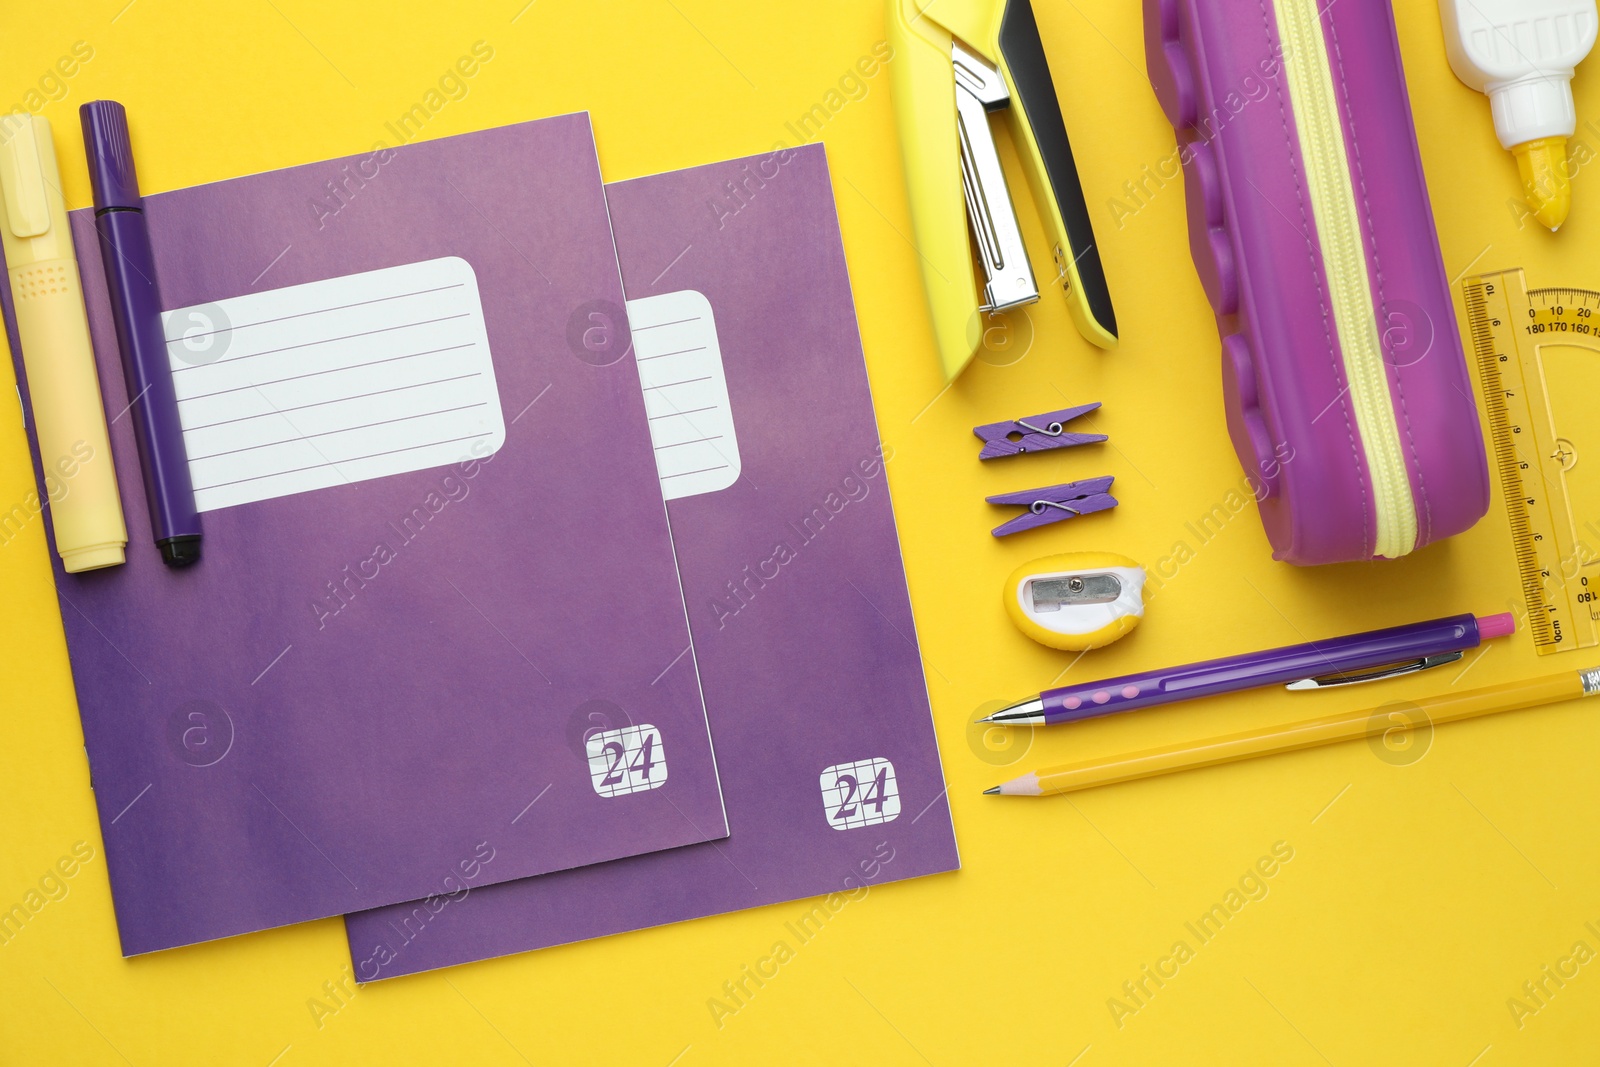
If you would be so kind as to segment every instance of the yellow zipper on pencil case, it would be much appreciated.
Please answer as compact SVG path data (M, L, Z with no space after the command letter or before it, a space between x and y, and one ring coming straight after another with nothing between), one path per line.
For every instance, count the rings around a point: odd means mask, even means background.
M1284 69L1303 154L1307 183L1328 286L1328 302L1332 312L1355 421L1371 477L1376 518L1375 556L1394 558L1410 552L1417 544L1418 520L1381 345L1382 324L1374 302L1348 148L1339 114L1339 102L1321 21L1321 8L1317 0L1272 0L1284 48Z

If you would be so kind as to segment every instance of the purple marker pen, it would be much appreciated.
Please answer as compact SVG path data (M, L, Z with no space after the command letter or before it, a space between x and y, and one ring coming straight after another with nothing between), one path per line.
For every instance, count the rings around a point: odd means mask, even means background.
M1284 683L1292 689L1324 688L1399 676L1460 659L1464 650L1515 631L1515 620L1509 613L1479 618L1466 614L1447 618L1078 685L1052 689L978 721L1012 725L1032 725L1068 722L1207 696Z
M154 260L137 179L124 107L113 101L96 101L81 106L80 113L91 178L96 223L114 322L122 360L155 541L165 563L178 568L200 559L201 523L195 500L164 331Z

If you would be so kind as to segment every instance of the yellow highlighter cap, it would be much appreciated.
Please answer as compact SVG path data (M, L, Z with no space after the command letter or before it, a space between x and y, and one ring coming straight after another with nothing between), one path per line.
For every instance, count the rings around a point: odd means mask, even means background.
M1516 146L1513 150L1529 204L1539 222L1554 233L1567 220L1571 204L1571 190L1566 137L1555 136L1533 140Z
M64 551L61 554L64 570L68 573L78 573L125 564L125 550L123 545L115 544L87 546L81 549Z
M1119 554L1107 552L1077 552L1044 557L1018 567L1006 581L1002 600L1014 624L1027 636L1047 646L1068 651L1082 651L1110 644L1137 627L1144 614L1143 590L1147 573L1137 562Z

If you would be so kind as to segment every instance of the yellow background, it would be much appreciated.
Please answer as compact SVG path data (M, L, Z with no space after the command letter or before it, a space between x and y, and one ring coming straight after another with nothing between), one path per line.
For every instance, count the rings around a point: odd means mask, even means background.
M1040 0L1035 7L1079 159L1123 331L1120 351L1102 354L1080 340L1053 292L1031 311L1032 347L1011 365L980 364L942 392L920 289L885 71L824 130L889 467L964 864L962 873L879 887L841 913L738 1013L715 1026L706 1002L768 950L806 906L787 904L366 987L320 1022L308 1003L348 965L343 925L335 919L129 961L120 957L42 527L37 521L0 553L0 905L8 909L81 839L96 856L0 953L0 1062L97 1064L534 1063L581 1060L690 1065L757 1062L976 1063L1552 1064L1591 1061L1600 1035L1600 963L1590 963L1519 1029L1505 1002L1582 940L1600 951L1600 854L1594 834L1600 732L1591 707L1561 706L1440 728L1422 759L1395 766L1361 743L1036 802L980 797L980 789L1033 766L1581 665L1600 651L1537 659L1525 632L1434 676L1322 697L1265 692L1042 733L998 754L966 729L978 709L1049 685L1073 660L1023 640L999 606L1001 580L1027 558L1073 549L1114 549L1154 566L1182 541L1195 550L1131 637L1072 668L1079 679L1457 613L1519 606L1508 523L1499 503L1473 532L1399 562L1304 571L1272 563L1256 517L1247 510L1204 544L1186 528L1242 483L1222 422L1216 332L1188 256L1181 185L1172 182L1118 227L1108 199L1172 152L1173 139L1145 80L1139 6L1129 0ZM776 4L699 0L322 3L312 0L80 0L8 8L0 41L0 105L11 106L81 39L95 54L49 104L71 205L89 201L75 109L101 95L129 105L148 192L365 150L477 40L496 55L426 129L429 138L574 110L591 110L606 177L620 179L770 149L885 33L880 4L861 0ZM1447 70L1435 5L1403 0L1400 33L1448 274L1525 265L1534 284L1600 285L1600 185L1579 172L1572 221L1557 237L1517 221L1515 165L1494 143L1487 104ZM1096 425L1112 444L980 467L973 424L1058 407L1060 398L1105 401ZM997 543L983 495L1103 473L1116 475L1117 511ZM1208 945L1184 930L1280 840L1294 856ZM1119 1028L1106 1003L1182 938L1195 956ZM0 398L0 502L21 500L32 486L17 407ZM1575 83L1581 118L1600 120L1600 80L1591 70ZM1020 180L1018 204L1036 252L1043 241Z

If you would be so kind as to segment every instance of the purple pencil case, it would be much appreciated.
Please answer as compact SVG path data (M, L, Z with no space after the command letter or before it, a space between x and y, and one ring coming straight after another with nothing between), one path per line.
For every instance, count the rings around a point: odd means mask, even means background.
M1469 528L1488 510L1489 480L1484 445L1427 195L1390 6L1382 0L1144 0L1147 64L1153 88L1176 132L1186 191L1191 252L1219 326L1228 429L1253 486L1275 558L1304 565L1400 556Z

